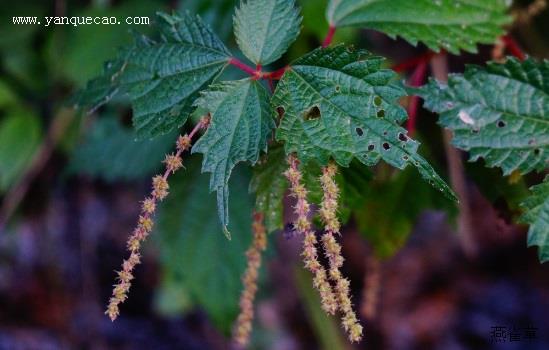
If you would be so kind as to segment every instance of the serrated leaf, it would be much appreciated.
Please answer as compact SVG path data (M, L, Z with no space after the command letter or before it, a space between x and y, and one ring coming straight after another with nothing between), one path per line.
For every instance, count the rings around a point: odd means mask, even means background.
M450 74L447 85L432 80L422 88L413 90L425 99L425 108L440 114L440 124L452 130L454 134L453 144L457 147L470 152L471 160L475 161L482 157L489 167L501 167L506 175L517 169L524 174L534 170L540 171L548 167L549 161L549 61L537 62L531 59L521 62L510 57L505 64L490 63L484 68L470 65L463 74Z
M337 27L354 26L377 30L385 33L393 38L400 36L415 46L418 42L422 42L431 49L437 51L441 49L457 54L462 49L471 52L476 52L476 45L480 43L491 44L504 32L502 26L512 19L505 14L510 1L504 0L349 0L330 0L326 15L330 24Z
M155 41L142 36L137 39L135 45L122 51L117 59L107 64L103 76L91 81L85 90L78 95L77 102L87 105L94 103L95 107L106 102L119 92L127 92L131 100L133 109L133 121L138 137L149 138L173 131L184 124L190 112L198 91L211 83L228 63L230 54L221 41L199 17L194 17L187 13L170 15L159 12L157 19L157 26L161 34L161 40Z
M393 71L381 68L383 59L362 50L356 51L339 46L333 48L317 49L295 62L286 72L278 85L272 100L273 106L284 108L284 115L277 130L277 139L285 142L286 154L296 152L304 163L314 160L324 166L332 156L341 166L348 166L352 159L356 158L366 165L373 166L382 159L393 166L403 170L408 164L414 165L425 179L451 199L456 200L454 193L423 158L417 154L419 143L406 136L406 130L398 125L407 118L405 110L398 104L398 99L405 95L405 91L399 86L391 82L395 75Z
M301 19L294 0L248 0L245 2L241 2L240 7L236 10L234 18L234 29L237 43L240 48L246 57L256 64L261 65L266 65L275 61L281 57L295 40L299 34L300 29Z
M208 110L211 114L211 123L206 132L193 147L192 152L204 154L202 171L211 173L210 184L210 191L217 191L218 205L218 213L223 226L226 227L229 221L228 210L228 184L231 173L237 163L249 161L252 165L258 161L261 149L266 151L268 138L274 125L270 110L269 95L265 88L255 80L245 79L210 86L196 102L196 106Z
M192 302L203 308L216 326L227 334L239 310L238 303L242 286L240 278L246 265L245 252L251 240L252 199L247 190L249 179L247 172L235 171L231 189L231 194L234 205L231 209L231 229L236 233L230 242L218 233L222 228L217 220L212 220L215 210L215 197L208 193L208 177L200 174L200 164L198 159L191 159L186 165L186 170L177 173L171 181L170 195L158 210L158 221L156 238L160 246L160 262L165 275L172 276L175 282L179 282L187 292Z
M69 166L72 171L103 179L107 181L140 179L151 174L162 166L161 162L166 154L175 146L176 135L172 133L158 137L153 140L135 140L135 133L131 129L123 127L115 117L105 117L96 121L83 143L77 147L73 155Z
M255 193L256 199L255 210L264 213L264 223L268 233L283 229L284 225L283 218L283 200L285 192L287 188L287 182L282 173L287 170L287 163L285 160L284 148L280 147L270 147L268 155L254 168L253 175L250 185L250 191Z
M528 232L528 246L539 246L538 256L542 263L549 261L549 177L546 177L544 182L531 188L532 195L525 200L521 205L526 212L524 214L521 218L521 221L530 225L530 228Z

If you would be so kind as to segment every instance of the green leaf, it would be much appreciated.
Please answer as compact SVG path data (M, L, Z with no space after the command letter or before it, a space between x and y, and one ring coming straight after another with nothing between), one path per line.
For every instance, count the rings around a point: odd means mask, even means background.
M398 125L407 118L406 112L398 103L399 98L405 95L405 91L399 86L391 82L395 75L393 71L381 68L383 59L362 50L356 51L339 46L333 48L317 49L295 62L286 72L277 86L272 102L275 107L280 107L285 111L277 131L277 139L285 142L286 154L295 152L304 163L314 160L324 166L332 156L341 165L347 167L353 158L357 158L363 163L369 166L376 165L381 158L393 166L403 170L409 163L416 167L424 178L449 198L456 200L454 193L423 158L417 154L419 143L406 136L406 130Z
M275 61L281 57L292 43L296 40L300 30L301 18L295 4L295 0L248 0L245 2L241 2L240 6L236 11L234 18L234 29L237 43L240 48L246 57L256 64L261 65L266 65Z
M112 117L105 117L96 121L83 143L76 148L70 163L70 170L91 176L98 177L108 181L140 179L151 174L162 166L161 162L166 154L175 146L176 135L173 133L158 137L153 140L135 140L135 133L130 129L123 127L117 119Z
M471 52L476 52L477 43L491 44L495 42L498 36L504 33L502 26L510 22L511 18L505 14L509 4L508 0L349 0L331 0L328 6L326 15L330 24L337 27L354 26L381 31L393 38L400 36L415 46L420 40L431 49L437 51L441 49L457 54L461 49Z
M510 58L505 64L489 63L487 67L469 66L463 74L450 74L447 85L432 80L422 88L413 90L425 99L424 107L440 114L440 124L452 130L454 134L453 144L457 147L470 152L472 162L483 157L488 167L501 167L506 175L517 169L524 174L534 170L543 171L549 163L549 61L537 62L530 59L523 62Z
M542 263L549 261L549 177L546 177L544 182L531 188L532 195L525 200L521 205L526 212L521 216L521 221L530 225L530 228L528 232L528 246L538 246L539 250L538 254L539 258Z
M211 123L206 132L193 147L192 153L204 153L202 171L211 173L210 186L210 191L217 191L218 205L218 213L223 226L226 227L229 221L228 210L228 183L232 170L238 162L249 161L252 165L258 161L261 149L266 151L268 138L274 125L269 106L269 95L265 88L255 80L245 79L238 81L227 82L210 86L196 102L196 106L208 110L211 114Z
M157 42L142 36L137 38L134 46L122 50L118 58L108 63L102 76L90 82L85 90L77 95L76 101L81 105L101 105L120 92L127 92L131 100L133 109L133 121L138 137L149 138L175 130L185 123L198 92L213 81L228 63L230 54L221 41L199 17L194 17L187 13L170 15L158 13L157 23L162 39Z
M361 235L366 238L379 258L389 258L395 255L406 243L415 223L422 212L427 209L442 209L446 213L454 211L455 207L445 200L433 189L426 184L421 182L417 173L407 169L384 181L374 181L366 186L361 186L360 198L349 198L353 218ZM348 180L344 186L353 187L354 183Z
M42 134L40 121L38 117L26 109L15 108L7 111L7 115L0 124L0 192L6 191L9 187L15 183L29 165L42 139Z
M231 188L231 194L234 205L231 209L231 230L237 233L230 242L218 233L221 229L217 220L212 220L215 210L215 197L208 193L208 177L200 174L200 165L196 158L186 164L186 170L176 174L171 182L170 195L158 210L158 221L156 238L160 244L161 262L164 275L171 276L173 282L179 282L187 292L192 302L202 307L207 313L217 327L228 333L239 310L238 305L239 297L242 286L240 278L246 265L245 252L251 240L252 199L247 190L250 175L236 170Z
M268 233L283 229L284 225L283 218L283 200L285 192L287 188L287 182L285 178L282 174L287 170L288 166L285 158L284 149L281 147L270 147L269 152L258 164L254 169L252 179L250 183L250 191L256 193L256 199L255 210L264 214L264 223Z

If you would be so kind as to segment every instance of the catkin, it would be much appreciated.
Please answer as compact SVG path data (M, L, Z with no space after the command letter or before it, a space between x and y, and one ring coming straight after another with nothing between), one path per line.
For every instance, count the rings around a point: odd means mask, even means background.
M166 169L164 174L153 177L151 195L142 202L141 211L137 225L127 242L127 248L130 254L128 258L122 262L122 270L117 272L117 282L113 287L113 291L105 314L113 321L119 316L119 304L123 303L127 298L128 293L131 286L131 282L134 278L133 272L136 266L140 263L141 259L140 249L141 245L152 231L154 223L153 219L157 206L158 202L162 201L169 193L169 185L167 181L168 176L174 173L183 166L181 156L181 154L190 148L192 136L201 129L206 128L209 124L209 116L206 116L199 122L190 134L179 137L176 144L177 152L166 156L164 162Z
M340 312L342 313L342 323L343 327L347 333L351 342L361 341L362 335L362 327L358 321L350 299L349 281L342 276L340 269L343 264L344 259L341 254L341 247L333 235L340 233L340 225L337 214L339 191L338 187L334 179L337 171L337 166L332 163L323 168L323 173L320 178L323 191L323 198L320 210L320 216L324 223L325 232L322 239L324 250L330 266L329 271L329 276L335 286L335 292Z
M252 324L254 316L254 302L257 289L258 272L261 265L261 254L266 248L267 241L266 232L263 222L263 213L255 213L252 226L253 238L252 244L246 253L247 261L247 268L243 276L242 281L244 287L240 299L240 313L237 319L232 340L240 347L245 347L249 342L250 335L252 328Z
M299 162L294 155L288 156L289 169L284 173L290 184L290 194L298 200L294 208L297 218L294 223L294 227L296 231L304 236L302 254L305 266L313 275L313 285L319 291L321 299L321 305L324 311L332 315L337 311L337 302L327 276L326 271L319 261L316 247L317 241L315 234L311 227L311 223L309 219L310 206L307 200L307 192L305 188L301 183L302 175L298 168Z

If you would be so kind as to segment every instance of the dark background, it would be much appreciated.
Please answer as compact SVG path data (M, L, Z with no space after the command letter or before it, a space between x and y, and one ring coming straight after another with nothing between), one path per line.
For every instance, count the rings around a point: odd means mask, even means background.
M72 93L100 71L104 61L115 55L117 47L131 40L128 29L151 32L148 26L50 26L12 25L11 16L151 16L158 10L186 8L201 14L236 53L232 30L233 0L121 1L0 1L0 282L0 349L223 349L229 347L231 325L238 311L239 279L245 265L244 252L250 240L251 196L246 195L250 172L242 169L232 184L236 197L231 203L234 241L226 241L218 227L214 198L207 193L207 177L199 175L199 156L186 157L186 170L175 177L171 199L161 207L158 225L146 247L129 296L114 324L103 314L115 275L125 254L125 241L139 214L139 203L176 135L168 135L152 141L135 142L131 128L131 111L126 100L117 100L92 115L82 115L66 104ZM538 262L536 248L526 248L527 227L514 224L528 186L540 181L540 174L518 179L503 178L499 170L486 169L482 164L466 163L467 191L473 216L475 254L463 254L463 243L455 228L457 209L423 185L413 171L395 172L382 165L361 174L365 184L357 190L368 195L362 212L350 218L343 231L344 272L351 280L353 300L365 326L365 340L355 348L384 349L549 349L549 269ZM251 349L351 349L336 321L323 315L308 275L300 268L300 240L288 231L271 234L262 272ZM407 61L427 51L370 31L344 30L337 32L335 42L352 43L388 57L388 65ZM302 0L304 26L300 37L283 59L286 63L318 46L327 30L324 18L325 1ZM512 27L511 36L532 56L543 59L549 52L547 33L548 10L530 22ZM420 109L417 136L423 143L421 152L444 173L446 158L436 117ZM490 59L491 47L483 45L477 55L448 56L451 71L461 72L467 63L481 63ZM494 343L494 327L505 327L521 340ZM187 219L190 215L204 218L200 226ZM242 76L236 70L227 75Z

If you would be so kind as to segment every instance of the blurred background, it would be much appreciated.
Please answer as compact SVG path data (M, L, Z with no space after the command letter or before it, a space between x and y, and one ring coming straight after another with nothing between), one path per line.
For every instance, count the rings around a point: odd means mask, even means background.
M128 299L121 309L122 315L114 324L103 314L116 273L125 254L125 242L139 214L139 203L148 191L151 176L158 172L165 154L171 151L176 134L166 135L150 141L134 141L128 100L118 99L88 116L73 109L66 103L74 92L101 71L103 62L115 55L117 48L131 41L130 29L150 33L150 26L136 25L41 26L12 24L11 16L149 16L153 21L156 10L188 9L201 15L236 53L232 29L232 17L236 0L6 1L2 0L0 10L0 349L227 349L241 289L240 277L246 265L244 253L251 240L250 226L253 197L247 191L251 172L243 165L231 181L231 214L233 241L226 241L217 222L214 197L207 192L207 176L200 175L200 156L185 156L186 169L171 179L172 193L160 208L155 230L147 244ZM341 332L337 320L325 316L299 257L301 243L290 228L271 234L261 273L251 349L549 349L549 268L538 263L536 248L526 248L527 227L514 224L521 211L518 206L530 185L540 181L541 175L503 177L500 170L488 169L481 163L464 163L470 225L468 232L458 232L459 210L424 183L412 169L396 172L383 165L370 169L354 165L340 174L345 179L343 216L346 222L341 239L345 258L344 273L350 278L354 302L365 327L365 341L352 347ZM371 31L340 30L333 41L350 43L388 57L387 66L412 61L428 51ZM299 0L304 18L301 36L282 60L284 64L317 47L328 29L324 16L326 1ZM549 55L549 11L544 10L534 18L511 27L510 34L529 55L542 59ZM434 116L419 108L414 136L423 142L420 152L448 179L446 155L441 131ZM462 72L465 64L484 62L492 57L492 47L484 46L475 55L447 56L451 71ZM529 5L529 0L515 3L515 10ZM408 79L414 70L402 70L402 79ZM242 77L239 71L229 70L228 77Z

